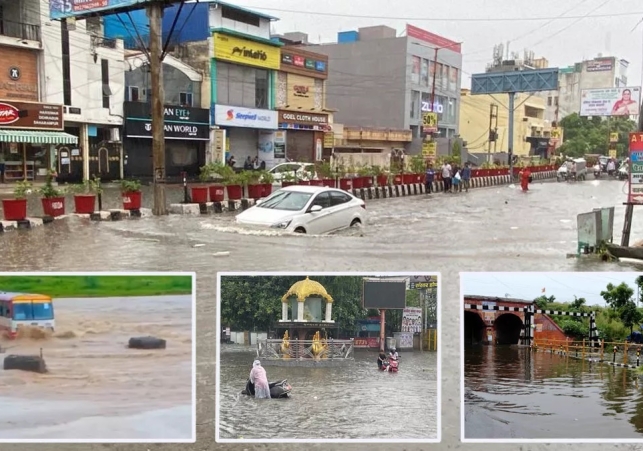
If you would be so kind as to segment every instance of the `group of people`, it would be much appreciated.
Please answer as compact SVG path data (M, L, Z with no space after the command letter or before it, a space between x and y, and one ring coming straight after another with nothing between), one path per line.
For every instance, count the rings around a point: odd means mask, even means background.
M387 354L383 351L385 350L381 350L378 356L377 363L378 361L378 369L380 369L381 370L383 366L385 366L387 361L390 360L397 360L399 359L399 355L396 350L396 348L392 347L389 351L388 357Z
M467 193L470 186L471 175L472 173L470 164L466 163L461 169L457 164L450 165L452 164L445 162L438 171L443 181L443 189L444 193L462 192L463 188ZM426 193L429 194L433 192L433 185L436 175L436 171L431 163L428 163L425 175L425 183Z

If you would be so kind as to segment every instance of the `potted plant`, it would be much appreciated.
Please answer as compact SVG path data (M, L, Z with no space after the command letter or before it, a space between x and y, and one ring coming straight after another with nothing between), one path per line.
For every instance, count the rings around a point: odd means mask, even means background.
M74 201L75 213L80 214L90 214L94 213L95 209L96 195L102 193L102 186L98 177L94 176L89 180L84 181L81 185L75 185L72 189L74 193Z
M286 172L282 174L281 185L283 187L291 186L296 184L296 180L295 175L291 172Z
M229 200L239 200L243 197L244 177L242 173L235 173L233 170L232 172L225 174L223 179L223 183L226 188L227 196Z
M403 178L403 164L399 162L394 162L391 166L391 172L393 175L393 184L396 185L402 185L404 181Z
M140 181L136 180L120 180L120 187L123 204L123 208L126 210L140 210L141 206L142 197L141 190L141 185Z
M192 203L203 204L208 202L208 196L209 190L208 186L200 185L195 186L190 186L190 196ZM212 169L210 164L206 164L206 165L200 168L199 176L199 180L205 184L205 183L211 179L212 175Z
M209 199L213 202L223 202L225 198L225 186L221 181L234 174L234 169L227 165L219 162L214 163L210 163L203 167L201 169L200 179L205 182L215 179L214 183L208 185L206 188L209 192Z
M423 155L419 154L412 157L410 163L410 168L413 175L412 179L413 179L412 183L422 183L423 181L426 164Z
M57 217L65 215L65 202L64 191L53 186L54 172L50 170L47 173L44 186L38 190L42 197L41 199L44 216Z
M266 170L260 171L260 181L263 188L262 193L262 197L268 197L272 192L272 187L274 182L274 178L273 174Z
M258 199L263 197L263 193L264 187L261 181L261 173L258 171L250 170L248 171L242 171L243 178L247 185L248 198L253 199Z
M360 165L356 170L358 176L354 180L354 188L370 188L373 184L373 172L371 167L367 165Z
M334 188L336 184L335 181L335 175L331 163L327 161L324 161L317 165L317 173L320 178L322 182L322 186Z
M372 168L373 174L375 178L378 187L379 186L384 186L388 185L388 175L384 169L380 166L375 164Z
M346 166L342 164L338 165L339 178L339 188L347 191L351 191L354 187L353 181L354 168L351 166Z
M14 186L14 195L13 199L3 199L2 202L4 215L4 219L8 221L21 221L26 219L27 215L27 195L31 193L32 185L28 180L18 181Z

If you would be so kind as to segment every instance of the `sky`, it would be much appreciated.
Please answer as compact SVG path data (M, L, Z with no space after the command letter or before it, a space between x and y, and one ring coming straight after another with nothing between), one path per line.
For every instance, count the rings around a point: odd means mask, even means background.
M618 273L603 272L593 273L572 272L552 273L511 273L492 272L488 273L460 273L463 295L474 295L506 297L528 300L532 300L542 295L549 296L555 296L557 302L570 302L574 300L574 296L586 298L588 305L607 305L600 295L609 283L616 285L624 282L634 289L636 294L635 280L641 273L622 272Z
M386 0L324 0L320 1L302 0L229 0L234 4L262 12L281 19L273 23L273 31L280 34L295 31L308 32L310 43L335 42L337 33L367 26L386 25L395 28L399 36L408 23L462 43L463 63L462 88L470 87L470 74L484 72L487 63L491 62L494 46L501 43L510 50L523 54L524 50L534 51L536 58L543 57L549 60L550 67L566 67L583 60L594 58L600 53L629 61L628 86L642 86L643 46L643 3L639 0L456 0L438 2L423 0L400 0L393 3Z

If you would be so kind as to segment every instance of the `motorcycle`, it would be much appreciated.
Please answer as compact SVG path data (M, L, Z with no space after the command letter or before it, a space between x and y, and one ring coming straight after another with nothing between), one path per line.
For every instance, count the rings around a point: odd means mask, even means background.
M380 369L382 371L393 372L397 373L399 368L398 369L399 364L398 360L394 359L390 359L389 361L385 362L384 363Z
M278 381L269 383L270 392L271 398L275 399L284 398L289 398L292 390L292 387L288 384L286 379ZM253 396L255 395L254 384L248 379L246 383L246 388L240 393L246 395Z

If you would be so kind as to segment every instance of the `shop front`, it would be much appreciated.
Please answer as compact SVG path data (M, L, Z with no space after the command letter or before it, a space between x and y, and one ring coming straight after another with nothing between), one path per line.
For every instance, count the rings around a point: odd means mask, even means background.
M62 105L47 104L6 100L0 100L0 162L4 161L4 182L13 182L23 180L33 181L43 179L49 170L57 171L61 161L67 161L74 152L79 152L77 148L78 138L64 132L63 113Z
M286 157L291 160L301 162L312 162L321 160L322 156L324 133L330 131L329 118L327 114L278 110L279 129L285 130L286 152Z
M209 111L205 109L166 105L164 111L166 174L167 179L179 179L182 172L186 172L189 178L197 177L206 160L206 148L209 141ZM149 179L153 177L153 165L151 111L150 104L146 102L124 102L125 127L123 143L125 158L124 172L126 177Z
M243 166L243 162L248 158L252 159L256 157L269 168L276 164L275 157L275 142L278 137L276 133L278 126L278 115L276 111L260 109L246 108L217 104L214 109L214 124L224 129L227 137L226 150L226 160L232 155L235 159L238 167Z

